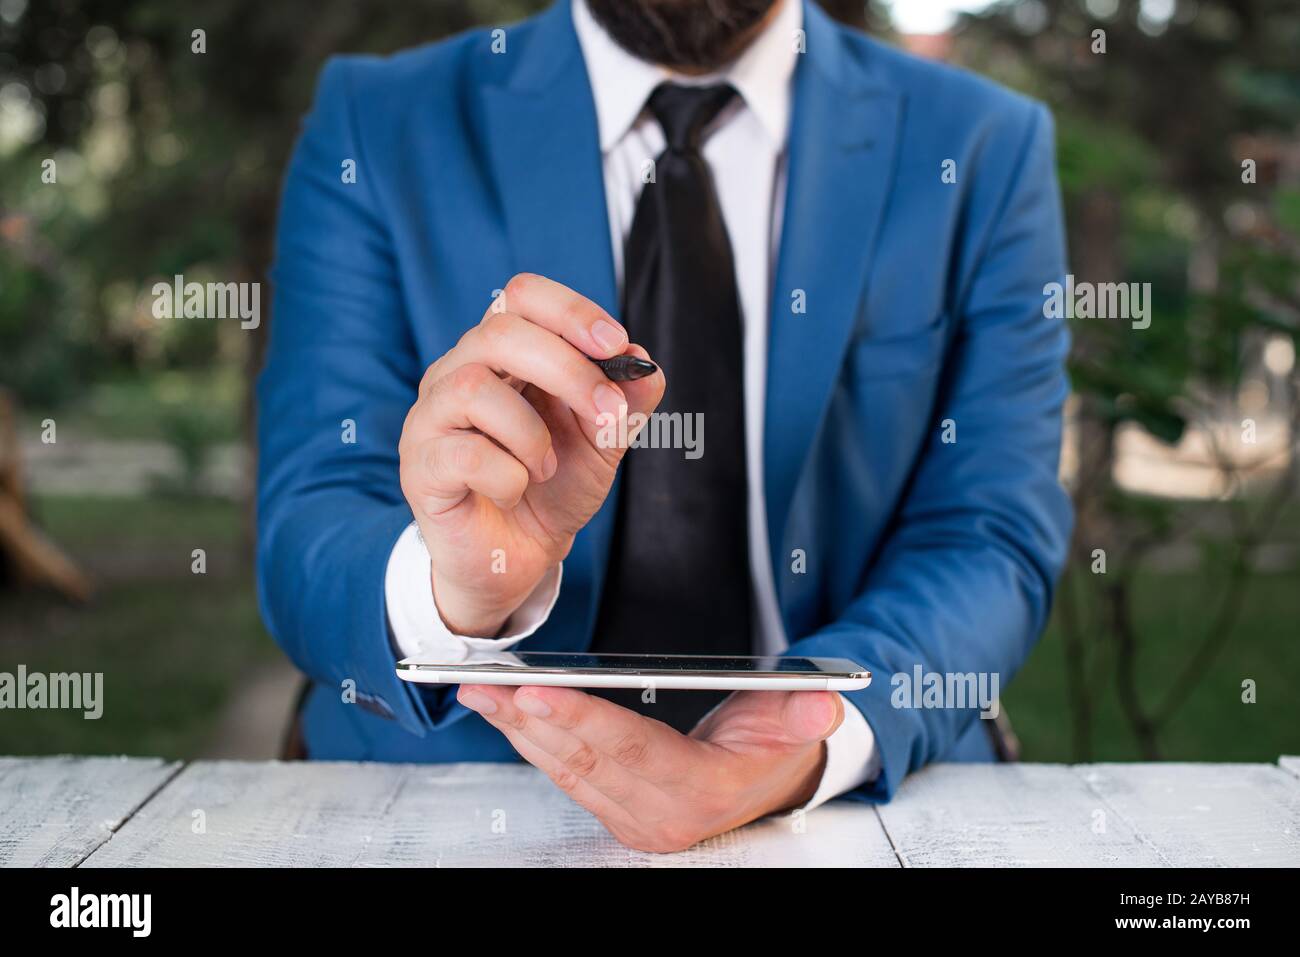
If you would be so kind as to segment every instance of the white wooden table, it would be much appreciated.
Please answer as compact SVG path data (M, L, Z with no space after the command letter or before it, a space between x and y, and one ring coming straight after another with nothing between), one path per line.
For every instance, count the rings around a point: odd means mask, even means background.
M209 762L174 764L152 758L0 758L0 865L81 867L235 865L326 866L758 865L899 867L958 866L1300 866L1300 758L1281 758L1279 764L935 765L908 779L893 802L880 808L839 800L807 814L770 818L678 854L661 856L632 852L614 842L594 819L528 766L473 764L437 766L333 763Z

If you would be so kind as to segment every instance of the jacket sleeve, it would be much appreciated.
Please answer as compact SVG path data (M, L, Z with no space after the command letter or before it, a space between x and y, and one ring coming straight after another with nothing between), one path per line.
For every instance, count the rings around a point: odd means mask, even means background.
M1069 389L1064 367L1069 335L1063 320L1045 318L1044 285L1064 278L1064 244L1050 115L1036 105L1018 146L1007 152L1017 165L962 299L933 431L888 535L858 596L835 622L793 644L789 654L849 657L868 667L875 677L869 689L848 694L875 731L882 773L858 793L869 800L888 800L907 773L943 756L976 717L979 708L896 708L891 678L913 672L997 675L1002 689L1022 664L1046 624L1054 584L1064 562L1072 523L1071 506L1057 478L1063 403ZM956 430L944 442L944 419Z
M355 690L357 702L422 736L431 725L427 698L396 677L385 612L384 575L389 554L412 515L400 491L398 441L422 371L405 314L390 238L370 184L377 175L356 135L349 93L351 61L336 58L326 65L287 174L282 196L273 282L274 302L267 359L258 384L258 589L264 620L291 660L312 679L343 694Z

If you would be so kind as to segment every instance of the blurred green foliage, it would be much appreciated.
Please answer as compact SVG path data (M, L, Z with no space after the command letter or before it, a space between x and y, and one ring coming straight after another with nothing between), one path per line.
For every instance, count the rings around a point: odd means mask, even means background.
M540 0L431 0L369 4L226 0L199 5L163 0L40 0L34 3L10 2L0 23L0 230L0 380L29 404L49 408L75 396L91 381L126 370L143 376L162 370L209 369L214 362L256 368L266 323L254 334L215 320L159 322L150 313L149 287L159 278L263 280L269 263L280 177L321 66L329 55L347 52L390 52L476 25L512 22L540 8ZM53 160L57 185L41 181L46 160ZM196 30L204 31L204 53L194 52Z
M1293 208L1300 203L1300 55L1300 6L1289 0L1205 0L1170 4L1168 19L1152 20L1137 0L1106 3L1082 0L1024 1L995 3L989 10L963 18L957 44L961 60L1047 100L1057 117L1059 169L1067 206L1072 264L1082 281L1150 282L1157 299L1152 327L1137 334L1120 324L1078 319L1072 369L1076 387L1092 399L1090 409L1111 427L1131 419L1166 441L1177 441L1204 388L1234 388L1261 333L1280 331L1300 343L1300 293L1294 280L1300 267L1300 237ZM1249 158L1257 166L1255 180L1243 183L1242 163ZM1249 295L1250 290L1270 291L1273 303Z
M955 40L959 60L1045 99L1055 113L1073 272L1081 282L1151 284L1150 327L1135 330L1126 320L1075 319L1070 371L1077 398L1073 419L1079 459L1073 489L1077 518L1072 556L1048 640L1060 642L1061 687L1070 706L1071 758L1085 760L1107 745L1105 716L1122 716L1140 757L1163 757L1184 724L1173 720L1227 656L1226 644L1259 641L1261 593L1279 594L1254 575L1263 545L1286 541L1294 576L1296 532L1277 520L1299 484L1295 455L1300 393L1294 357L1300 337L1300 69L1300 6L1289 0L1184 0L1160 7L1129 0L1017 0L963 18ZM1152 497L1116 480L1120 429L1129 424L1172 446L1191 437L1191 451L1227 503ZM1146 610L1166 607L1170 593L1187 603L1184 642L1175 649L1161 639L1169 627ZM1158 573L1165 555L1189 544L1200 548L1200 565L1186 584ZM1254 446L1257 430L1281 433L1271 462ZM1289 607L1270 598L1265 608L1294 624L1299 597ZM1239 713L1242 705L1235 694L1218 703Z
M247 563L239 546L238 505L228 501L199 498L118 499L93 497L39 497L34 509L43 524L100 583L99 594L88 608L72 608L52 595L32 592L6 595L0 620L0 669L12 671L19 662L46 672L104 673L104 710L101 719L87 721L78 710L6 710L0 724L0 754L137 754L192 759L214 744L212 736L229 701L262 669L282 658L262 628ZM202 577L191 573L191 551L198 543L207 551L207 571ZM282 729L268 728L267 739L274 743Z

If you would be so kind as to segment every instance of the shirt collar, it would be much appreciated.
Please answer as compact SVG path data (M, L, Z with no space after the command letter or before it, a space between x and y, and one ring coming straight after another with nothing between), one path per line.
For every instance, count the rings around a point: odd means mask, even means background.
M636 121L654 88L667 79L694 85L727 81L735 87L747 108L755 114L777 151L785 147L791 104L791 82L796 61L796 33L803 25L802 0L778 0L781 6L773 20L727 68L712 75L696 77L677 74L661 66L641 60L619 46L594 19L584 0L572 0L574 25L593 90L601 148L604 153L613 149Z

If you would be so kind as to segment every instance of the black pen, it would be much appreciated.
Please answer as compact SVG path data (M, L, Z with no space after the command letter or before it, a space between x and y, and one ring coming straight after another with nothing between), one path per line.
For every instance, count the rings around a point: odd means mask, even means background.
M657 366L652 362L628 355L621 355L606 359L588 358L600 367L608 379L615 382L636 380L651 375L657 371Z

